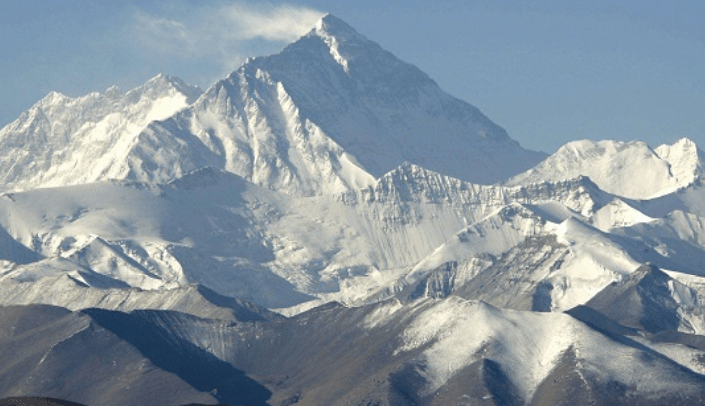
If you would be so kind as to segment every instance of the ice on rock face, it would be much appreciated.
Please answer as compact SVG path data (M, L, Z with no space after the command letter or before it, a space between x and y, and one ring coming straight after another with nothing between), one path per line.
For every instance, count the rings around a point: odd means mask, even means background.
M576 177L581 175L589 178L605 191L622 197L634 199L650 199L669 194L692 183L702 175L702 160L703 154L691 140L683 139L672 145L663 145L653 150L645 143L639 141L625 142L606 140L597 142L588 140L575 141L567 144L534 168L509 180L506 185L520 185L533 182L552 181Z
M71 98L53 91L12 123L0 130L0 149L3 153L0 159L0 189L8 190L84 183L102 179L126 177L127 172L126 161L131 147L136 142L141 131L152 121L165 119L192 103L200 94L200 90L190 86L175 78L159 75L141 86L123 94L116 87L112 87L102 94L96 92L77 98Z
M350 73L348 61L356 56L350 53L350 48L360 47L360 43L372 43L368 39L359 34L349 26L341 20L329 14L319 21L309 35L315 34L323 39L329 47L331 54L334 58L341 66L348 75ZM346 48L345 54L341 54L341 45Z
M669 163L671 172L680 186L685 186L703 176L704 171L703 164L705 155L692 140L684 138L671 145L662 145L654 149L654 152L661 158Z

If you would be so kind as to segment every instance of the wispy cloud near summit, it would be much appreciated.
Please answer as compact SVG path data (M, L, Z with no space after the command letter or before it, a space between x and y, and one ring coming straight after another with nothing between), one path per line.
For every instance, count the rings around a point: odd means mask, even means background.
M325 13L305 7L287 5L252 8L241 4L224 7L225 17L239 28L235 35L240 35L242 39L250 39L261 38L274 41L293 41L311 29L317 20L322 17Z
M228 72L248 56L261 54L252 50L253 42L261 41L285 44L294 40L307 32L325 13L308 7L285 4L258 3L254 4L239 1L224 3L210 4L180 2L173 6L167 16L162 12L158 14L140 10L135 12L130 29L132 35L136 35L137 45L147 52L169 59L185 59L202 58L204 62L219 65Z

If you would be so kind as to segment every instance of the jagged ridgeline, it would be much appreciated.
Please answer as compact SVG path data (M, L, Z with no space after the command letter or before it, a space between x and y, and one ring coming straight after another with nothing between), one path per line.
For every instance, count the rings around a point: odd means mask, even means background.
M206 166L223 169L261 185L290 194L311 195L340 192L372 184L374 180L406 161L461 179L489 184L531 168L545 155L523 149L476 108L445 93L421 70L400 60L335 17L327 16L309 33L274 56L253 58L203 93L177 79L161 75L125 94L115 88L74 99L53 92L0 133L0 151L15 153L12 160L1 160L0 172L4 187L21 189L81 183L112 178L167 182Z
M275 55L253 58L204 92L165 74L125 93L115 88L73 99L53 92L0 132L0 396L9 402L53 402L55 398L87 405L170 405L193 404L303 405L614 405L704 404L705 195L702 152L690 139L653 148L641 142L575 141L549 155L524 149L475 107L444 92L421 70L400 60L334 16L322 18L310 32Z

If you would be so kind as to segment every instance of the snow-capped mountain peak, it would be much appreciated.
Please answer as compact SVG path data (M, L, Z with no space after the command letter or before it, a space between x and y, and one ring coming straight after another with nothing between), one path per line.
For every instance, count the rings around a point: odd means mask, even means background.
M354 53L350 53L362 45L369 46L372 42L360 34L346 23L338 18L328 14L319 20L312 31L307 35L314 35L322 38L330 50L331 54L337 62L341 65L346 73L350 74L349 60L355 57Z
M328 36L335 37L339 40L347 41L354 40L360 40L369 41L367 38L360 34L344 21L337 17L336 17L329 13L322 17L315 25L311 32L322 37Z
M289 193L309 194L336 193L352 187L364 186L407 161L431 170L464 180L488 184L526 169L543 158L543 154L522 149L506 132L483 115L478 109L443 92L433 80L415 66L402 61L334 16L327 15L307 34L288 46L279 54L251 59L227 78L209 89L181 126L186 127L225 160L225 169L262 185ZM314 140L322 146L311 152L308 146ZM356 168L353 175L344 168Z
M523 149L503 130L474 107L443 92L432 79L416 67L402 61L334 16L326 15L308 33L276 55L253 58L204 93L174 78L161 74L141 86L125 93L116 88L74 99L55 93L39 103L41 109L27 114L3 130L0 148L7 156L15 156L11 149L22 149L11 139L35 139L37 143L19 162L0 163L0 173L7 173L1 183L12 189L71 184L109 178L126 178L154 182L167 182L205 166L224 169L257 184L289 194L308 195L335 194L368 187L381 176L405 162L466 181L489 184L526 170L543 158L543 154ZM32 171L15 171L26 162ZM83 157L79 151L91 148L90 156Z
M334 16L326 15L306 34L276 55L252 58L204 93L176 78L161 74L125 93L116 86L75 98L53 91L0 133L0 307L0 359L8 365L0 376L0 395L23 389L74 396L102 364L97 387L130 394L139 386L164 404L151 388L168 373L182 384L158 383L179 404L210 403L245 404L570 404L581 398L592 404L705 404L705 271L705 181L702 151L688 138L653 149L643 142L575 141L536 165L545 155L525 150L476 108L445 93L422 70L399 59ZM102 395L87 404L125 404ZM178 388L190 388L206 397L184 398ZM41 304L88 310L73 315ZM58 366L65 360L80 376ZM277 317L259 305L293 317Z
M603 190L623 197L635 199L648 199L665 195L690 184L702 175L702 160L703 154L691 140L683 139L673 145L662 145L654 150L643 141L626 142L607 140L600 141L582 140L571 142L563 146L556 152L534 168L509 180L507 185L518 185L543 181L554 181L581 176L587 176Z
M683 138L671 145L664 144L654 149L654 152L662 159L668 162L670 166L670 171L678 184L684 186L691 183L697 178L705 175L705 153L699 149L695 142L687 138Z
M73 98L57 92L51 92L12 123L0 130L0 149L3 153L0 159L0 189L27 189L46 186L55 186L82 183L109 178L122 178L126 173L125 158L135 139L146 126L153 121L165 119L194 102L201 92L198 88L190 86L178 79L160 75L142 85L123 94L115 85L102 93L94 92L84 96Z
M45 107L58 104L63 103L71 99L71 98L57 91L52 91L43 98L32 107Z
M143 97L147 97L153 99L159 98L170 94L179 93L187 96L186 104L191 104L203 93L199 88L188 84L181 79L160 73L156 76L152 78L142 85L127 92L126 97L130 100L138 100ZM104 95L110 94L112 87Z

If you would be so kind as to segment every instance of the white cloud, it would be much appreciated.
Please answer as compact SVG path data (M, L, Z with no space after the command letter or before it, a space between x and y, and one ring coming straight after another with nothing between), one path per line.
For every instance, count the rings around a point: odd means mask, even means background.
M133 31L137 34L140 45L167 56L171 54L185 58L199 57L232 59L232 55L240 53L247 47L247 41L263 40L281 43L291 42L312 29L317 20L325 13L306 7L290 5L252 4L241 2L229 2L214 6L210 4L191 5L185 4L172 10L178 9L178 16L169 18L150 14L140 11L135 14Z
M238 29L234 35L241 35L241 39L248 39L261 38L274 41L293 41L311 29L317 20L321 18L324 13L305 7L285 5L275 7L271 6L261 9L256 9L239 5L231 5L223 10L227 13L227 17Z
M324 13L308 7L287 4L249 3L244 1L194 2L179 0L167 0L160 11L145 12L143 8L135 13L130 24L123 33L124 39L133 43L132 47L149 66L162 72L179 75L202 86L208 86L236 69L246 58L274 53L312 29Z
M168 53L180 50L192 50L196 41L196 37L186 25L178 21L172 20L165 18L152 16L139 12L135 16L134 27L132 28L137 35L138 43L145 47L160 51L160 53Z

